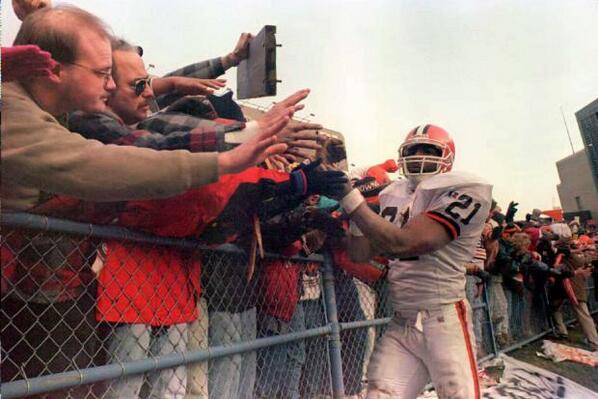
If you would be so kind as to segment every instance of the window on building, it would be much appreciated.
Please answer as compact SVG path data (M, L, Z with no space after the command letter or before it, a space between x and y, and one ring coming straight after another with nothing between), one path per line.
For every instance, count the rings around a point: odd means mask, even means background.
M583 208L581 198L580 196L576 196L575 199L575 200L578 210L579 211L583 210Z

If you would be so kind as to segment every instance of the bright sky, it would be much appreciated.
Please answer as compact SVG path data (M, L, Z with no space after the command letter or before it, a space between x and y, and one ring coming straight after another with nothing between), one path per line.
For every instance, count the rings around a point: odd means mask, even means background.
M396 157L399 144L410 129L422 123L436 123L452 133L457 146L456 169L479 174L494 184L494 195L504 209L511 198L520 202L520 217L535 207L546 209L559 204L556 186L558 179L555 162L571 152L560 110L563 109L575 150L583 148L574 113L598 97L598 0L491 0L293 1L242 1L136 0L118 1L78 0L73 3L100 16L121 36L144 47L146 62L156 65L155 72L161 74L190 63L225 54L232 50L240 33L246 31L256 33L266 24L277 25L277 41L283 45L277 52L278 87L279 97L255 101L266 105L304 87L313 89L303 116L314 113L314 120L343 133L347 141L349 161L359 166L372 164ZM19 25L8 0L2 3L2 45L11 44ZM236 77L233 69L226 74L230 88L236 89Z

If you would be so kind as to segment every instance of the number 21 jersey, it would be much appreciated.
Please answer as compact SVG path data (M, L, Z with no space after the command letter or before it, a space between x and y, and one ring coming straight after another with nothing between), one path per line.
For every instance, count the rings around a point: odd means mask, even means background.
M485 221L489 213L492 197L492 186L476 176L460 172L449 172L430 177L422 182L413 191L407 179L396 181L380 193L380 215L399 227L403 227L410 219L422 214L440 224L453 240L449 244L431 253L412 257L391 260L388 276L391 297L395 310L424 310L456 302L465 298L465 264L471 261L480 238Z

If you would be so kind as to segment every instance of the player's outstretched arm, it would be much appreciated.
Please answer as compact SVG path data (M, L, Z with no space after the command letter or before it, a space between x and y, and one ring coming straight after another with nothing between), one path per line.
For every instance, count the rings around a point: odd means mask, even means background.
M395 257L410 257L432 252L448 244L453 239L444 227L439 223L424 215L419 215L410 220L404 227L400 228L371 211L364 202L350 215L369 242L371 256L379 254Z
M368 239L362 236L349 235L347 250L351 260L356 263L364 263L369 261L376 255L373 250Z

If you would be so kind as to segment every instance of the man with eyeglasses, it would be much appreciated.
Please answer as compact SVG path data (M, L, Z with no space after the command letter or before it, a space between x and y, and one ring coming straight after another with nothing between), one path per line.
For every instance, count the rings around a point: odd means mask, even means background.
M215 181L219 175L238 172L263 160L267 154L284 151L287 145L276 143L275 134L288 123L289 117L296 109L296 103L279 110L259 126L260 133L243 145L224 153L194 154L184 151L155 152L131 147L108 147L71 133L58 122L61 116L70 111L100 112L105 110L110 94L116 87L112 77L112 54L110 44L110 36L102 22L92 15L74 7L61 6L36 11L27 17L23 23L14 44L37 44L42 50L49 51L58 63L50 76L33 78L3 85L2 164L2 196L4 209L25 210L38 203L40 192L61 193L91 200L104 201L166 197L182 192L192 187ZM306 97L309 92L305 91L297 98L297 102Z
M307 96L308 91L301 92L294 103L280 108L258 127L261 133L229 152L195 154L188 151L155 151L127 146L108 146L73 133L64 126L63 115L77 109L89 112L103 112L111 92L115 90L112 72L111 36L103 22L91 14L72 6L60 6L35 11L25 18L13 45L36 45L49 52L57 62L49 76L38 76L2 84L3 105L2 116L2 177L1 198L4 211L28 211L58 194L96 201L111 201L169 197L197 186L216 181L219 175L235 173L260 162L269 154L285 151L286 145L277 143L276 134L286 125L298 102ZM8 280L8 292L2 291L2 342L14 343L12 348L3 348L2 382L91 366L96 352L93 305L89 284L94 279L87 263L82 261L80 270L64 263L53 265L51 257L45 256L35 266L35 274L29 269L19 271L24 274L11 278L2 264L3 283ZM75 247L64 253L79 254L78 242L71 242ZM36 244L32 241L28 243L32 252ZM24 248L12 247L15 254ZM21 264L11 266L23 269Z
M226 56L186 66L163 77L151 78L146 69L138 47L116 38L112 40L113 58L113 76L117 85L107 101L108 106L106 112L94 113L78 111L69 114L69 128L87 138L98 140L106 144L130 145L163 150L185 149L194 152L227 151L252 138L257 132L255 127L261 120L245 123L240 107L229 97L205 97L224 84L225 80L215 79L233 64L226 59L236 57L237 62L247 56L242 50L248 43L249 34L242 34L233 52ZM322 125L304 122L289 124L279 135L286 137L290 146L317 149L315 129L320 129ZM294 101L299 92L282 101L279 106ZM154 104L162 108L160 112L152 115L151 109ZM268 118L272 110L263 117Z
M210 78L218 77L224 67L209 67L210 62L204 62L203 73L197 66L187 66L163 78L155 78L151 87L145 66L137 47L121 39L114 39L112 43L113 55L113 75L117 88L109 98L107 111L102 113L75 112L69 116L69 128L87 137L114 144L144 146L166 150L184 148L194 151L224 150L238 144L239 138L247 140L249 124L219 118L211 104L205 97L194 96L182 98L185 93L193 92L192 83L200 79L179 76L175 74L188 74ZM161 313L159 303L169 303L172 295L142 288L144 281L166 278L172 270L182 277L191 273L176 269L172 262L168 272L163 271L156 263L146 264L141 260L132 265L127 260L136 256L127 253L120 265L108 261L99 278L97 315L110 325L113 332L108 343L107 352L112 362L139 360L156 351L167 353L207 344L208 329L194 328L195 324L207 323L208 309L199 310L199 317L190 328L187 323L191 316L188 312L172 312L166 317ZM231 381L242 379L247 382L241 388L251 395L255 368L255 353L238 356L244 367L231 366L229 360L211 362L208 384L206 363L153 373L145 377L149 387L158 397L165 387L173 393L202 397L206 396L209 384L211 397L226 397L228 392L237 392L239 388ZM238 320L243 320L236 327L243 335L255 337L255 305L251 306L251 298L256 295L236 293L236 297L245 299L243 311L219 312L210 325L211 338L225 342L228 338L226 333L218 334L219 326L230 326ZM112 383L108 397L134 397L142 386L144 377L140 376ZM119 292L124 289L143 293L145 313L140 314L130 311L115 314L114 309L133 309L137 307L125 304L127 295ZM150 116L150 103L154 98L153 86L158 94L166 93L158 102L162 104L176 102L165 110ZM184 304L188 302L195 304L194 299L185 297L176 289L176 309L195 309ZM233 279L235 285L239 283L232 274L244 269L243 264L233 265L232 270L225 269L224 279ZM131 277L126 286L114 282L113 276L123 273ZM321 128L320 124L294 124L300 134L303 128ZM148 331L152 332L150 341L141 339ZM166 339L160 339L153 331L160 331ZM257 288L251 285L244 292L250 293ZM219 65L219 60L212 60L211 65ZM111 243L106 245L110 251L115 245ZM246 199L246 206L251 207L251 201ZM234 259L242 264L244 258ZM239 284L246 284L244 276ZM186 380L186 389L181 383Z

